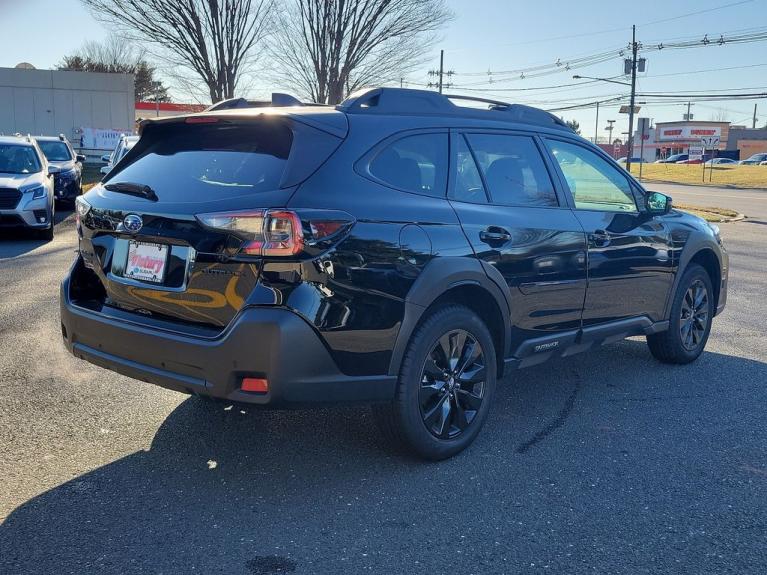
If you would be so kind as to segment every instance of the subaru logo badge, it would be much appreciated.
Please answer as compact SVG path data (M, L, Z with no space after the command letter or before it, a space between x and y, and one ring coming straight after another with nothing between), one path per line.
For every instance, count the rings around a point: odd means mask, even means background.
M143 225L142 219L139 215L133 214L129 214L124 218L123 223L124 228L129 232L134 233L138 233L141 229Z

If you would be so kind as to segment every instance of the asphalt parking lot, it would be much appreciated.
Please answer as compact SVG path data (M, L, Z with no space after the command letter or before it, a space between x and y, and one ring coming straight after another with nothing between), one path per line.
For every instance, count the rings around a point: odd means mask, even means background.
M715 322L706 353L692 366L668 367L655 362L639 338L607 346L599 351L513 373L501 386L485 429L473 446L460 456L442 463L424 463L383 450L366 409L353 408L284 412L257 412L208 403L126 378L73 359L60 344L57 285L74 257L76 238L71 214L60 213L56 239L49 244L2 234L0 244L0 574L211 573L241 574L440 573L756 574L767 572L767 337L767 258L767 191L718 190L655 185L687 203L730 206L748 213L748 221L720 226L732 260L729 306Z

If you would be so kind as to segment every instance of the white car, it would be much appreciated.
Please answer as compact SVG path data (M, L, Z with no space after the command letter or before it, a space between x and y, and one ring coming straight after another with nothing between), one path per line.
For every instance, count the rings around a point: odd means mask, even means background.
M713 165L718 166L722 166L726 165L730 166L734 165L738 165L738 161L728 158L714 158L705 162L705 166L711 166Z
M127 153L135 144L138 140L140 136L128 136L122 135L117 145L111 154L104 154L101 159L108 163L100 168L100 173L104 175L108 174L112 169Z
M45 241L52 241L54 234L54 187L53 170L34 138L17 135L15 136L0 136L0 227L28 228L36 231Z

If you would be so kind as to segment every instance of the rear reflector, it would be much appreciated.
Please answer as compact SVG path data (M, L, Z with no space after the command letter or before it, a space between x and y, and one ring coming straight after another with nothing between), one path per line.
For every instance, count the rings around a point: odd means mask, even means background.
M260 378L243 378L241 386L241 390L247 392L266 393L269 391L268 380Z

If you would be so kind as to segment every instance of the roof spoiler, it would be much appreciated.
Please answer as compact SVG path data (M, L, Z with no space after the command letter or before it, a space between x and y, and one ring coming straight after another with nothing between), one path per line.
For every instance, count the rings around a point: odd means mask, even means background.
M262 100L250 100L240 97L220 101L208 107L204 111L211 111L246 108L265 107L278 107L301 106L305 104L293 96L285 93L273 92L270 101Z

